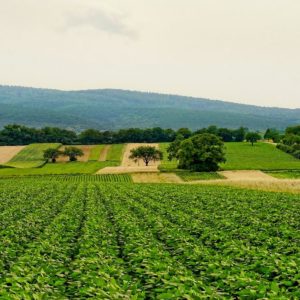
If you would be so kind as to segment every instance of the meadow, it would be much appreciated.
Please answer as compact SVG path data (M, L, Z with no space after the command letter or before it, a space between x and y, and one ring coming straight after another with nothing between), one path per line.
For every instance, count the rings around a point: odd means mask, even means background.
M266 143L259 142L254 144L252 147L250 143L238 143L232 142L230 143L226 143L226 163L221 165L221 168L228 170L287 170L300 169L300 160L276 148L274 145Z
M298 195L252 191L222 187L181 185L114 183L48 181L32 179L6 180L0 182L0 221L1 225L0 246L0 299L82 299L86 298L105 299L294 299L300 298L299 283L300 259L299 248L300 204Z
M43 157L44 150L45 150L49 148L58 148L62 145L58 143L42 143L38 144L31 144L22 149L19 153L10 160L6 165L18 168L34 168L39 167L45 164L45 160Z

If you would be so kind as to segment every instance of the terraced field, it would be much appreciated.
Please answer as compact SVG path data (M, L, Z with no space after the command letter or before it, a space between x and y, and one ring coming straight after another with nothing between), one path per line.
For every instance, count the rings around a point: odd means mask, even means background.
M58 143L42 143L38 144L31 144L29 145L24 148L13 157L6 165L18 168L32 168L39 167L45 164L45 159L43 157L44 150L48 149L49 148L58 148L62 145Z
M300 218L300 203L298 195L261 192L211 186L151 185L76 182L33 180L2 180L0 187L0 299L7 299L220 299L300 299L299 281L300 265Z

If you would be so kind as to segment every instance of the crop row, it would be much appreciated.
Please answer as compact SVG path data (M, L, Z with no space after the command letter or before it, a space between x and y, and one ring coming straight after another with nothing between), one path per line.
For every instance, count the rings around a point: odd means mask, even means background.
M300 232L300 203L297 195L289 195L222 188L175 185L158 185L104 184L93 182L74 182L29 180L3 180L0 189L0 298L7 299L206 299L296 299L300 297L299 287L300 281Z

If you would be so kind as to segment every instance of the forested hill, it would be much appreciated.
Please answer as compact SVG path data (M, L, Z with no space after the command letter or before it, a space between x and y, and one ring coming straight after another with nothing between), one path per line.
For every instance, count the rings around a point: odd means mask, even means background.
M100 90L68 91L16 87L0 86L0 127L10 123L15 123L38 127L45 126L55 126L79 130L88 128L103 129L116 129L134 127L146 128L156 126L177 129L181 127L187 127L193 130L211 125L216 125L220 127L236 128L242 126L257 130L271 127L282 129L290 125L300 123L300 109L269 108L198 98L170 95L119 90L105 89Z

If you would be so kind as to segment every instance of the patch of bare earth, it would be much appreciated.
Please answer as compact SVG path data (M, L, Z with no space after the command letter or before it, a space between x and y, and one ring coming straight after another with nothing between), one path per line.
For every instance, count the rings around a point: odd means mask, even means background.
M173 173L136 173L131 175L133 180L133 182L138 183L181 183L183 182L182 179L175 174Z
M97 172L97 174L116 174L137 173L144 173L144 172L148 173L159 172L158 167L160 163L160 161L156 161L156 162L151 161L148 166L145 166L145 163L141 160L134 161L128 157L131 155L131 150L139 147L140 146L153 146L157 148L159 148L159 144L131 143L126 145L126 148L124 152L123 157L121 164L121 166L115 167L107 167L102 169Z
M8 162L24 148L26 147L24 146L0 146L0 164L4 164Z
M77 145L75 146L64 146L60 147L59 151L64 151L66 147L75 147L81 149L83 152L83 156L79 157L77 157L77 160L80 162L87 162L89 159L91 148L94 146L88 145ZM59 159L58 157L57 162L65 162L69 161L69 157L65 156L59 156Z
M276 181L277 179L261 171L257 170L240 170L236 171L224 171L218 172L227 179L232 180L236 180L241 181L246 180L265 181Z
M107 155L111 146L109 145L105 145L100 154L99 161L106 161Z

